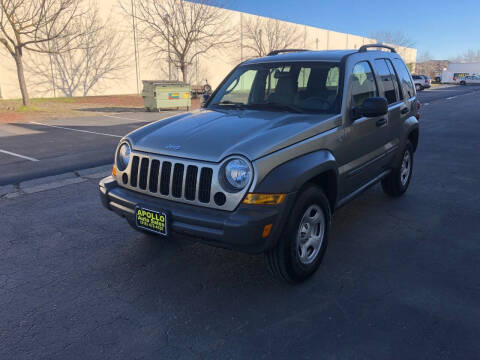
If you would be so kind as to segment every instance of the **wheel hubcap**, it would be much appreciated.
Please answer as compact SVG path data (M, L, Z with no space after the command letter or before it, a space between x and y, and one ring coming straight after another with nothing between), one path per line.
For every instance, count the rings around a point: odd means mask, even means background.
M411 155L409 150L406 150L403 157L402 162L401 169L400 173L402 186L406 185L410 176L411 170Z
M297 254L301 263L306 264L312 263L316 258L322 246L325 233L325 217L322 208L317 205L310 205L305 212L301 220L298 231L297 240Z

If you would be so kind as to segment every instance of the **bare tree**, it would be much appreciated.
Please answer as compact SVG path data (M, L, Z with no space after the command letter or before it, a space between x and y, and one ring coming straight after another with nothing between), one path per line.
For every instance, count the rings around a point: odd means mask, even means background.
M144 0L135 2L135 8L131 12L130 1L122 0L121 5L125 12L134 17L137 23L139 37L145 47L160 60L166 60L181 71L183 81L188 82L188 70L197 56L203 54L212 49L217 49L232 42L232 33L228 25L228 19L220 7L214 5L212 0L185 1L181 0Z
M480 62L480 49L475 51L475 50L470 49L468 50L462 54L451 59L452 61L457 62L471 63L472 62Z
M417 56L417 63L421 63L433 60L433 56L432 55L428 50L423 50L425 51L420 51Z
M416 42L413 40L406 34L401 31L391 32L393 31L378 31L370 35L370 37L375 39L379 42L406 47L415 47Z
M85 97L101 80L108 79L113 80L118 79L122 71L127 67L128 59L126 55L122 53L123 38L110 23L108 19L104 21L99 18L97 5L94 3L90 5L90 10L81 18L75 20L72 24L76 35L69 41L70 45L65 51L55 51L59 45L57 39L52 40L49 45L54 52L49 55L53 67L53 71L49 68L50 64L42 59L33 62L27 66L27 71L33 74L36 81L35 85L39 86L48 87L52 84L66 96L71 97L80 92Z
M64 40L71 37L70 23L77 17L81 15L79 11L79 0L0 0L0 41L14 59L16 64L18 79L24 105L29 105L29 97L24 73L23 56L24 50L43 53L48 52L48 49L44 45L50 41L56 40L58 44L57 51L63 48L68 44Z
M302 39L303 33L293 24L280 23L279 20L256 17L255 19L245 22L244 29L243 28L245 42L244 47L251 52L253 56L260 57L265 56L273 50L292 47Z

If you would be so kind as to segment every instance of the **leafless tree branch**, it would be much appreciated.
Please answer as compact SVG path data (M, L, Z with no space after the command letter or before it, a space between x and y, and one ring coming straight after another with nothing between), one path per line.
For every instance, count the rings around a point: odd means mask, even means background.
M393 32L391 31L385 31L381 30L371 34L370 37L377 40L378 42L383 43L406 47L414 47L417 43L406 34L400 31Z
M54 39L50 43L52 50L49 56L53 66L53 73L49 67L48 61L34 61L28 67L28 71L36 76L32 77L37 80L35 84L40 87L48 87L52 84L66 96L71 97L78 93L86 96L94 87L98 86L100 81L107 79L114 80L119 79L123 70L127 67L128 57L122 53L123 45L123 39L112 25L109 20L103 21L99 17L96 3L90 5L90 10L81 18L75 19L70 26L75 30L72 39L67 39L70 45L66 50L58 51L58 40Z
M274 19L258 18L245 22L244 29L243 28L245 41L244 48L251 51L251 56L258 57L266 56L270 52L277 49L283 49L291 47L300 42L303 33L293 24L286 24Z
M71 40L75 35L74 30L69 26L73 21L82 14L79 8L80 0L0 0L0 42L14 59L16 64L19 83L24 106L29 104L29 97L24 74L23 55L23 50L38 52L50 52L49 48L42 45L56 40L58 52L68 45L67 39Z
M179 0L147 0L137 1L133 13L130 7L130 1L120 0L120 4L126 13L134 17L138 25L138 31L139 37L145 48L158 59L166 60L172 64L181 71L183 81L188 82L188 69L193 63L196 57L207 52L212 49L217 49L232 43L235 39L228 25L228 20L219 5L210 0L187 1Z

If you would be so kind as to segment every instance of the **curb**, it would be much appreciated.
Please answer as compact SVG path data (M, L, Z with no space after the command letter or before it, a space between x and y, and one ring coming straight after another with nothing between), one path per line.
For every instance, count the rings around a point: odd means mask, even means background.
M97 167L79 170L58 175L45 177L26 181L15 184L0 186L0 199L11 199L26 194L31 194L75 184L98 179L105 177L111 174L111 164Z

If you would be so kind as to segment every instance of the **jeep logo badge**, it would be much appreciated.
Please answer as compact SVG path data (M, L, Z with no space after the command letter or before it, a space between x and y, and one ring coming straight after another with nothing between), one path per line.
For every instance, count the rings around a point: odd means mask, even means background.
M164 147L168 150L173 150L177 151L181 149L181 146L179 145L168 144L168 145Z

